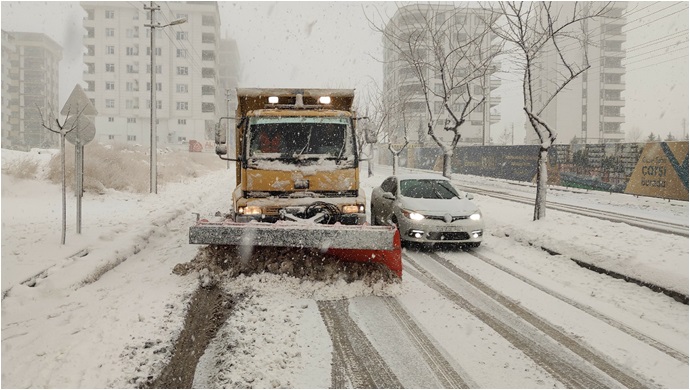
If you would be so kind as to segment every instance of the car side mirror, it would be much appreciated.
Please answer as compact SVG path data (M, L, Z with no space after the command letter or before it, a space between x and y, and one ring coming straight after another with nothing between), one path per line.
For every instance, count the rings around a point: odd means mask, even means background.
M395 196L390 192L384 192L382 195L383 198L389 200L395 200Z
M468 200L472 200L474 199L474 195L470 193L466 193L465 196Z

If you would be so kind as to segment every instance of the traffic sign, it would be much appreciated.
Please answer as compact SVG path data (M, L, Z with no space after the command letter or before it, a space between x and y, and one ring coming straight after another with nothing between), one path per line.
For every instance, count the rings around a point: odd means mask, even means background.
M64 128L68 132L65 136L67 141L76 146L84 145L92 141L95 137L96 128L92 120L83 115L78 116L71 116L65 121Z
M78 115L93 116L97 115L97 110L96 110L80 85L76 84L72 92L60 113L64 115L74 116Z

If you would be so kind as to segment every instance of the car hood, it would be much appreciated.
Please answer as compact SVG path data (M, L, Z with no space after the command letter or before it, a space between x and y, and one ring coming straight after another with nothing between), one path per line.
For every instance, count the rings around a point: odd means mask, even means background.
M400 199L400 207L410 210L429 215L441 215L450 214L456 216L469 215L479 209L477 205L471 201L467 199L454 198L450 199L428 199L408 198L404 197Z

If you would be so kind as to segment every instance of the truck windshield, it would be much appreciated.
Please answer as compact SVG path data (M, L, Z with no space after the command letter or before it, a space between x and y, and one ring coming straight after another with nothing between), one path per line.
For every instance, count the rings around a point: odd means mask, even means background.
M261 159L307 159L311 158L340 159L347 159L354 154L354 139L349 119L330 117L264 117L262 118L250 118L248 131L249 135L248 141L249 157Z

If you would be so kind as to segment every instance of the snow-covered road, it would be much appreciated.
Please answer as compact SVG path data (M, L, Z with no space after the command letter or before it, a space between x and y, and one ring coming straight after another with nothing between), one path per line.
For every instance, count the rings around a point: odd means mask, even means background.
M224 293L234 298L234 309L200 359L193 383L195 387L375 387L454 388L639 387L688 388L688 307L661 293L581 268L569 258L575 257L687 294L688 288L688 239L551 210L544 221L531 222L531 207L478 194L475 199L482 209L489 233L476 251L405 251L403 283L390 285L381 284L309 282L271 274L238 277L223 284ZM69 217L67 245L59 245L59 187L39 180L20 180L2 175L2 382L4 387L137 387L155 380L170 359L175 340L182 331L190 301L199 284L197 273L179 277L171 272L176 264L191 260L197 249L187 243L187 229L196 211L206 215L230 207L230 190L234 184L234 171L222 169L184 183L166 185L157 196L113 192L85 195L83 234L77 237ZM628 197L618 194L569 192L591 207L621 208L688 222L688 203ZM375 177L363 179L367 194L390 173L390 168L377 166ZM475 184L505 186L502 182L457 176L454 180ZM541 246L557 251L559 255L548 254Z

